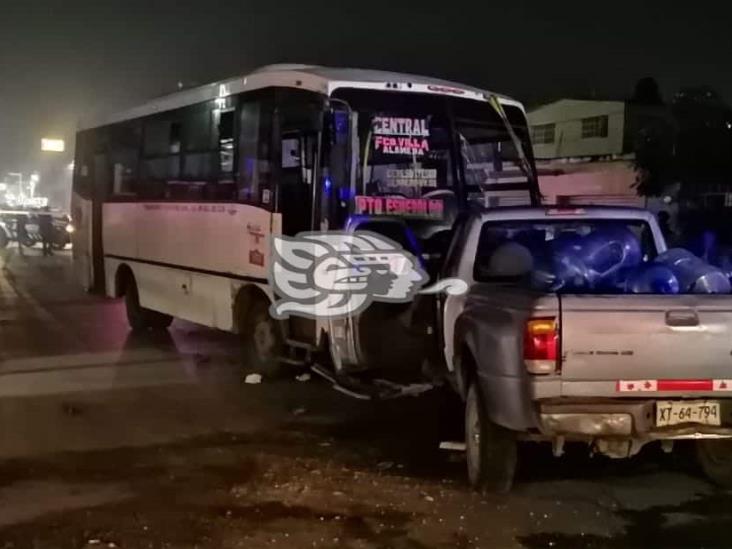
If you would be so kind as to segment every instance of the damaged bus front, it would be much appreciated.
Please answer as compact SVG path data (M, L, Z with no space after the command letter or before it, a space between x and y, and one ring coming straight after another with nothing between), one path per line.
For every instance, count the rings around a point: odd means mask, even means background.
M356 273L368 273L366 284L358 284L358 277L351 277L351 293L370 292L373 299L367 308L319 322L328 336L334 373L340 380L382 379L390 383L410 383L440 374L429 361L433 352L439 294L428 290L436 279L452 241L455 221L472 206L489 207L538 204L540 198L525 114L520 103L496 95L447 86L416 86L395 84L393 90L381 91L343 87L332 91L330 102L326 182L318 213L321 231L344 227L349 233L385 236L392 248L407 251L421 280L413 280L422 290L405 298L404 294L390 299L389 288L397 287L401 274L386 267L388 250L362 248L355 260Z

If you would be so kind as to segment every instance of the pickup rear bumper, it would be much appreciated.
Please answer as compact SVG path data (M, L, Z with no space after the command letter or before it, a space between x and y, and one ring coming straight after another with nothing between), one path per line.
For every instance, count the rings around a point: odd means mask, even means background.
M692 438L707 438L732 437L732 399L714 399L720 403L721 425L717 426L688 423L674 426L656 427L656 399L621 399L599 398L597 399L550 399L537 402L541 433L552 438L562 436L571 439L622 438L648 442L654 440L666 440Z

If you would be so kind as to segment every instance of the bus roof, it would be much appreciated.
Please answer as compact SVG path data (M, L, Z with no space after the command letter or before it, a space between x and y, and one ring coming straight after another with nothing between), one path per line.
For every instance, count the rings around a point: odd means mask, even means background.
M523 110L521 103L508 97L485 90L440 79L416 75L375 70L340 68L295 64L280 64L261 67L248 74L194 88L183 90L154 99L141 105L121 112L93 117L80 123L80 130L84 130L151 115L247 91L270 87L286 87L303 89L329 95L338 88L352 88L445 95L484 101L491 95L496 95L503 104L515 106Z

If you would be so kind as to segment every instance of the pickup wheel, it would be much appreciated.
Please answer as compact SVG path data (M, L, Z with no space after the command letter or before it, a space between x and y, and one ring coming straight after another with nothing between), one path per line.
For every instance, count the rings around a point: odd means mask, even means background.
M517 445L514 433L492 422L488 417L481 392L477 382L472 382L469 387L465 404L465 432L468 478L471 485L480 491L491 492L508 492L512 486L517 463Z
M732 488L732 440L699 440L696 444L696 448L697 458L703 472L711 481L720 486L726 488Z

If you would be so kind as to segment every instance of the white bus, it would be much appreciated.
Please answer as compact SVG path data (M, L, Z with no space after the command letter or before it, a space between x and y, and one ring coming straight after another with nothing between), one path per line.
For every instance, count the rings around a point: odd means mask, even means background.
M300 65L279 65L262 68L248 75L162 97L134 109L83 124L76 138L72 207L75 228L73 253L78 276L85 287L113 298L124 297L130 326L136 330L166 328L174 317L241 334L248 362L262 370L288 355L292 360L327 346L345 333L332 334L333 324L296 317L276 322L267 312L274 295L267 281L271 235L292 235L309 230L367 228L400 240L393 228L413 234L433 260L444 252L445 236L457 215L474 198L488 205L537 202L539 198L524 109L518 101L472 87L414 75ZM336 356L338 365L368 362L365 349L381 343L377 336L370 345L362 333L356 345L337 345L339 349L358 348L363 356ZM378 207L385 196L405 205L387 212ZM421 205L426 200L440 200L440 209L422 210ZM378 225L389 216L400 223Z

